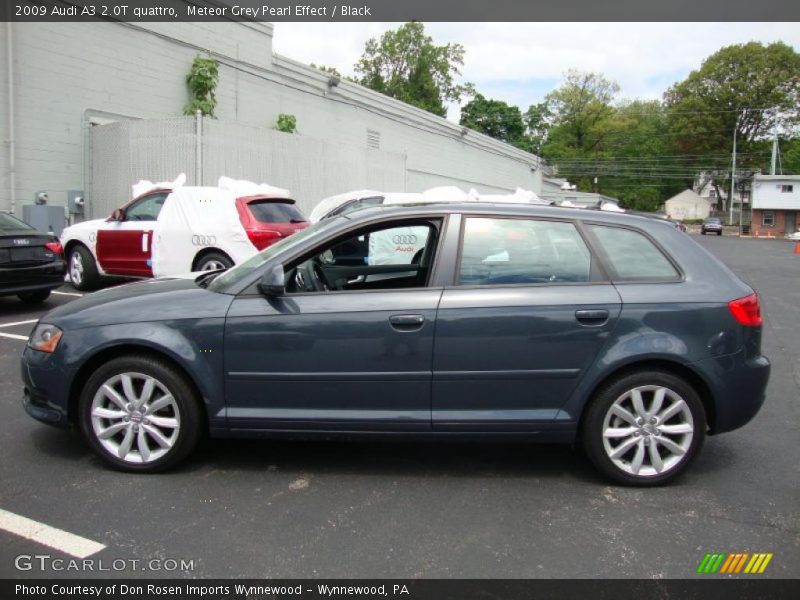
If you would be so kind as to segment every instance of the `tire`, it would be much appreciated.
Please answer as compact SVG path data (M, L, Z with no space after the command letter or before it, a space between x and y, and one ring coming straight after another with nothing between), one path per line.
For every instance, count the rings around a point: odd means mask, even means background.
M722 236L722 233L724 232L721 231L717 232L718 237L719 236Z
M225 254L221 252L209 252L195 261L195 266L193 271L205 271L223 269L227 269L233 266L233 261Z
M97 287L100 279L95 259L89 250L81 244L77 244L69 251L68 262L68 267L71 284L77 289L81 291L86 291Z
M664 484L673 480L685 471L694 459L702 446L706 433L706 418L703 404L694 388L681 378L668 372L656 370L644 370L622 376L605 385L596 392L584 416L581 433L584 448L590 460L601 472L616 482L631 486L648 487ZM657 395L662 395L662 403L655 411L656 424L649 421ZM636 392L640 395L642 412L634 408Z
M108 464L119 470L144 473L163 471L176 465L190 453L199 441L203 428L203 415L197 395L189 381L173 367L148 356L131 355L113 359L96 370L86 382L79 399L79 416L80 428L90 447ZM144 399L149 381L153 381L148 399ZM141 408L135 407L135 402L143 400L144 404ZM110 388L116 393L116 397L103 390ZM100 435L110 431L106 439ZM130 382L130 388L126 384L126 377Z
M18 298L23 302L29 304L38 304L43 302L49 298L51 294L51 290L43 290L41 291L27 292L18 294Z
M701 235L706 235L706 231L702 229L701 230Z

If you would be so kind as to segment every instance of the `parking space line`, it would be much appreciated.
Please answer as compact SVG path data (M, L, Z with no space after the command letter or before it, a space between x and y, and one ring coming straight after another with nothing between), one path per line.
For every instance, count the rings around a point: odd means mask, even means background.
M0 328L6 327L10 327L35 323L39 320L37 319L31 319L33 320L18 321L20 322L4 323L0 324Z
M75 557L83 559L105 549L105 545L10 512L0 509L0 529L49 547Z
M70 296L81 297L84 295L79 293L66 292L56 291L52 291L52 294Z
M18 340L22 340L26 341L30 338L27 336L5 333L0 332L0 337Z

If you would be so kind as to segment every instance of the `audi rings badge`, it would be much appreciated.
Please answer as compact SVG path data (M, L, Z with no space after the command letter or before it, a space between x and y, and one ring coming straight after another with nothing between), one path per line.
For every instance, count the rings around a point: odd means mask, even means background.
M192 236L192 244L196 246L211 246L216 245L216 237L212 235L200 235L196 234Z
M413 234L400 234L393 236L392 241L396 244L408 244L415 245L417 242L417 236Z

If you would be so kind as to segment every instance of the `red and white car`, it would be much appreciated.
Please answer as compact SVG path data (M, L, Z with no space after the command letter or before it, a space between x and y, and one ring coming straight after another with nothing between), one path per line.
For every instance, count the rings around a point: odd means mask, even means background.
M286 236L306 227L308 223L286 190L221 178L218 187L179 186L172 189L152 184L125 206L114 211L110 217L83 222L66 228L60 237L66 253L70 280L77 289L84 290L94 288L103 276L142 278L176 275L196 271L224 269L239 263Z

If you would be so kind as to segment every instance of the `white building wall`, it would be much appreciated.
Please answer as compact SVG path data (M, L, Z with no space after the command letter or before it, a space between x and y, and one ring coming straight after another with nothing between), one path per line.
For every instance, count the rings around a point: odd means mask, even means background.
M679 220L688 219L704 219L710 216L710 204L704 200L700 202L685 201L678 199L665 201L665 211L668 217Z
M775 209L800 210L800 175L789 176L755 175L753 183L753 209ZM782 191L783 186L792 186L792 192Z
M48 191L51 204L66 205L67 191L86 189L85 164L88 121L103 122L107 119L152 119L179 116L190 96L184 79L195 55L207 48L220 63L216 116L259 127L273 127L280 112L296 115L299 134L359 148L367 147L367 128L380 133L380 151L406 155L406 190L413 191L453 182L482 191L511 191L518 186L540 192L541 170L538 158L473 131L462 136L462 127L348 82L329 88L327 75L285 58L271 55L272 25L229 23L41 23L13 23L14 80L17 180L17 214L21 214L21 205L32 202L36 190ZM7 144L0 151L0 210L9 210ZM6 28L0 28L0 93L6 96ZM0 135L7 140L7 110L0 114Z

